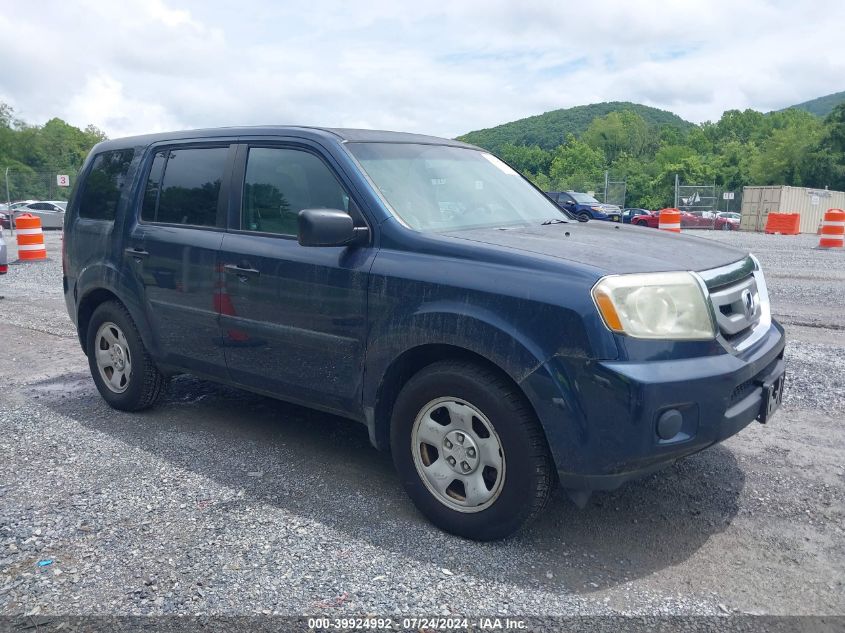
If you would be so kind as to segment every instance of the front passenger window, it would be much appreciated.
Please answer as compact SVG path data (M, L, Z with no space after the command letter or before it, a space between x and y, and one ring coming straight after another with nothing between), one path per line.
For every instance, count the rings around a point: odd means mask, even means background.
M300 210L312 208L327 208L345 210L356 216L355 211L350 207L353 203L329 168L320 158L306 151L284 148L249 148L243 193L242 226L243 230L295 236L297 232L297 220Z

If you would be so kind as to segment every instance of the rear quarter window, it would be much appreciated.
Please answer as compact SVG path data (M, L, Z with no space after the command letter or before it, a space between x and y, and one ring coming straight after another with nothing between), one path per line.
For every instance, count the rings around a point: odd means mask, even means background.
M134 156L134 150L128 149L100 153L96 156L85 180L79 203L79 217L84 218L107 221L114 221L117 207L122 191L127 183L130 165Z

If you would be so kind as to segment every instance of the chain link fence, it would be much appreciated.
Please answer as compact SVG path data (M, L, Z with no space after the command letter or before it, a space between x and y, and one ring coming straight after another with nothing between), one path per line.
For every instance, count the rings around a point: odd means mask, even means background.
M0 183L0 202L7 204L22 201L54 200L58 201L67 200L75 174L53 172L4 170L3 174L4 181Z
M674 206L682 211L681 224L683 229L735 230L739 229L741 202L742 191L735 192L723 187L718 187L715 183L707 184L693 184L681 183L676 175L674 199Z

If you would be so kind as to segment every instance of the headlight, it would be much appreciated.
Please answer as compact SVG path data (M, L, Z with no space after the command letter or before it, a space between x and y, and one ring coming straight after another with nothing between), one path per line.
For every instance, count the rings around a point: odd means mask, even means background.
M592 294L596 305L607 327L613 331L636 338L678 340L706 340L715 338L715 327L711 311L701 285L693 274L686 272L671 272L609 276L602 279L593 287Z

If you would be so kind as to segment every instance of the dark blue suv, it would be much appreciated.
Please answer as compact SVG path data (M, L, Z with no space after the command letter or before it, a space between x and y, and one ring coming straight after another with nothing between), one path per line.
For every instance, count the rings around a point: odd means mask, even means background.
M442 529L480 540L509 535L540 511L558 482L579 503L592 491L612 488L729 437L754 420L767 421L780 402L784 377L782 328L772 320L763 273L752 255L710 241L614 224L576 222L504 162L477 147L433 137L385 132L295 127L259 127L183 132L105 141L94 148L83 167L66 214L63 263L66 302L99 392L112 407L132 412L154 405L173 374L186 373L345 416L366 425L373 446L391 452L401 482L418 508Z
M592 219L619 222L621 218L622 211L620 207L616 205L601 203L590 194L572 191L558 192L551 191L545 193L563 209L584 222Z

